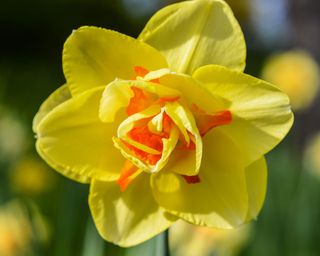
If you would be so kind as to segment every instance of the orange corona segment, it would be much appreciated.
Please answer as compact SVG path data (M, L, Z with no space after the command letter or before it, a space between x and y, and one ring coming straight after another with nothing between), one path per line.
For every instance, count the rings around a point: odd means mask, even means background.
M209 114L198 107L197 105L193 104L193 111L197 122L197 126L199 130L199 132L202 137L212 129L218 126L226 125L231 123L232 121L232 114L229 110L225 110L221 111L211 114Z
M136 72L136 77L143 77L149 73L149 69L148 71L146 68L139 66L135 66L134 69L135 74Z
M132 90L134 95L133 96L130 100L130 101L126 109L126 111L129 116L139 112L143 110L152 104L152 99L141 89L137 87L132 86L131 89Z
M182 175L182 176L187 183L190 184L195 184L200 182L200 177L198 175L192 176Z
M162 152L163 148L163 144L162 139L164 138L168 138L168 134L164 133L160 135L152 133L149 129L147 125L145 125L145 126L133 128L128 134L129 137L135 141L154 149L158 151ZM158 155L149 153L139 149L131 145L129 145L129 147L135 154L138 158L149 164L154 165L160 160L162 154Z
M199 128L200 135L203 136L213 128L219 126L230 124L232 120L232 115L230 111L226 110L227 111L223 111L212 114L207 116L207 120Z
M134 95L133 96L130 100L129 104L126 110L127 114L130 115L137 113L151 105L153 102L151 97L141 89L137 87L133 86L132 85L131 90L132 90ZM133 77L133 81L139 78L144 78L149 72L150 71L145 68L140 66L136 66L134 67L134 71L137 75ZM160 83L159 79L154 79L150 81L152 82L157 83ZM160 103L164 102L165 101L160 101Z
M121 174L117 182L119 185L122 192L123 192L132 181L133 179L139 175L142 171L139 169L133 164L128 160L126 160L121 172Z
M165 106L163 105L167 102L172 102L176 101L180 99L180 96L175 96L177 97L162 97L158 99L157 103L161 104L159 105L161 106Z
M139 66L135 66L134 69L135 74L136 72L136 76L133 78L134 80L140 77L140 78L144 78L149 72L149 70L143 67ZM160 80L158 79L153 79L149 81L155 83L160 83Z

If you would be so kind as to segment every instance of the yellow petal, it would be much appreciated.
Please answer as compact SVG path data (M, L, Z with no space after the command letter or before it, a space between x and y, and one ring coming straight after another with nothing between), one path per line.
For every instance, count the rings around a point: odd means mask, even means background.
M160 10L151 18L144 29L140 34L139 39L153 46L163 53L169 64L170 69L178 72L190 74L199 67L209 64L217 64L226 66L232 69L241 71L245 68L246 48L244 38L241 29L230 8L224 1L218 0L198 0L194 1L187 1L180 3L171 5Z
M190 133L194 139L195 149L190 151L186 150L182 150L177 148L173 153L169 162L166 168L167 170L181 174L190 176L198 174L200 167L202 155L202 140L197 127L194 119L192 113L178 103L176 102L170 102L165 105L165 111L177 126L184 138L189 137ZM185 139L187 144L191 143L190 139ZM184 160L181 158L185 158L185 162L180 160Z
M266 161L264 157L263 157L253 163L246 168L246 177L248 196L249 204L247 216L247 221L249 221L256 218L262 207L265 199L267 186L267 166Z
M123 193L116 182L100 182L93 179L90 190L89 203L92 215L96 226L101 236L106 240L114 243L123 247L127 247L135 245L144 241L162 232L170 226L177 218L165 212L154 200L150 187L148 174L142 173L133 180Z
M291 111L287 95L282 92L277 88L267 82L239 72L233 71L221 66L209 65L198 69L193 75L194 78L200 80L213 95L217 95L231 102L229 109L232 114L232 120L231 124L217 128L229 135L242 151L249 164L253 162L269 151L279 143L288 132L292 125L293 121L293 115Z
M95 27L82 27L73 32L67 40L64 46L63 55L63 70L72 94L75 95L93 87L105 85L117 78L126 79L130 79L135 76L134 69L135 66L141 66L149 70L155 70L167 67L166 61L162 55L155 49L144 43L128 36L113 31Z
M61 104L50 112L41 122L38 126L36 146L39 154L55 169L70 178L80 182L89 182L91 178L106 180L114 180L118 178L124 162L124 159L112 143L112 137L116 132L117 123L107 124L101 122L98 116L99 103L104 87L99 87L88 91Z
M116 147L126 160L127 159L140 169L143 171L148 172L150 172L149 167L143 161L136 157L128 147L124 144L122 140L116 137L113 137L113 142L115 147L115 149Z
M63 85L56 90L43 102L33 120L33 130L36 134L37 130L37 127L43 118L53 109L65 101L71 98L71 95L67 85Z
M157 163L154 169L153 173L154 173L160 170L166 166L168 162L171 157L171 155L175 148L179 138L179 131L177 127L173 125L171 128L170 132L169 137L168 139L163 139L163 150L161 158Z
M203 158L199 174L200 182L195 184L188 184L181 175L176 174L172 172L161 172L152 176L152 187L155 198L159 204L171 213L191 223L198 225L221 228L229 228L237 226L241 224L245 221L248 207L248 199L245 176L245 170L238 150L229 138L215 130L204 137L204 145Z

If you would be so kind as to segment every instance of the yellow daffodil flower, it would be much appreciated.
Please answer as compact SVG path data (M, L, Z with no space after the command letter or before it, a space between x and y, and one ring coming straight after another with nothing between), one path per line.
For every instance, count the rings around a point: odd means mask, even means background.
M26 148L28 143L27 138L26 127L16 113L6 106L0 105L0 164L5 163L11 162L15 162L23 153Z
M37 158L30 156L26 156L17 161L17 162L10 171L9 175L11 188L15 191L22 194L33 195L37 195L45 192L53 188L56 183L56 178L47 166Z
M250 224L244 225L238 228L230 230L215 229L211 228L194 226L183 221L178 221L170 227L169 234L169 243L173 255L178 256L190 256L199 255L203 256L216 255L223 256L238 255L241 250L248 242L252 228Z
M49 232L47 223L38 209L32 202L27 205L17 199L12 200L0 205L0 255L3 256L31 255L35 255L32 246L36 244L39 245L48 241L49 236Z
M233 228L256 217L262 206L265 194L267 171L264 155L282 140L292 125L293 118L287 96L271 84L242 73L245 65L246 49L243 34L228 5L223 0L195 0L171 5L159 11L153 16L137 39L109 30L93 27L82 27L74 31L65 43L63 53L63 68L67 83L55 91L42 105L34 120L34 130L37 135L36 147L40 155L55 169L71 179L84 183L90 183L89 205L96 227L103 238L121 246L134 246L164 231L179 218L197 225L222 228Z
M320 151L320 134L318 133L317 133L311 137L308 142L305 151L304 150L303 164L306 170L308 170L310 174L311 174L318 179L320 179L320 161L319 157Z
M32 240L32 226L27 216L28 216L27 212L24 206L18 201L14 200L0 206L0 255L9 256L17 255L21 255L25 254L30 251L30 247Z
M299 50L293 50L272 55L267 61L262 71L262 78L276 85L289 96L293 110L298 111L306 110L310 106L317 95L319 88L320 78L319 67L317 63L309 53L303 50Z

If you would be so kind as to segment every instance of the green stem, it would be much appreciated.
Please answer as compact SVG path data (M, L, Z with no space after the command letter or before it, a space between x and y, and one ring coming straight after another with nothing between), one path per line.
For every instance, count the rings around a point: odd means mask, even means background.
M164 230L164 256L170 256L169 240L169 230L168 228L165 232Z

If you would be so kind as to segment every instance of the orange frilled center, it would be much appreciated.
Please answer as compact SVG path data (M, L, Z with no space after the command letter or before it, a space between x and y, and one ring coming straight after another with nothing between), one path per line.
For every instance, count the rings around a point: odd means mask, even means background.
M159 152L163 152L163 139L168 139L173 120L164 112L163 114L162 123L163 131L156 134L150 131L147 124L152 119L146 117L145 124L133 128L127 133L128 137L135 141ZM231 112L227 110L212 114L208 114L204 111L197 107L197 105L193 105L193 109L192 109L196 119L199 132L202 137L213 128L222 125L229 124L232 120L232 116ZM126 113L130 116L143 110L154 104L160 104L161 107L167 102L172 102L178 100L179 97L160 98L156 99L153 95L137 87L131 87L133 94L126 109ZM119 179L117 181L122 191L124 191L134 178L142 172L134 164L127 160L126 160ZM153 154L142 150L124 141L123 142L135 157L146 163L153 165L156 165L161 158L163 154ZM134 69L136 76L132 79L142 78L150 72L142 67L135 67ZM200 182L199 175L191 176L181 175L188 184L192 184ZM193 141L190 141L189 146L182 142L182 146L177 147L177 150L195 150L195 145ZM155 79L150 82L156 83L160 83L159 79Z

